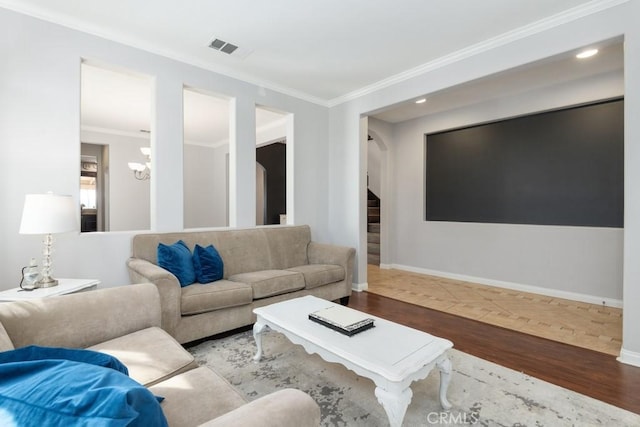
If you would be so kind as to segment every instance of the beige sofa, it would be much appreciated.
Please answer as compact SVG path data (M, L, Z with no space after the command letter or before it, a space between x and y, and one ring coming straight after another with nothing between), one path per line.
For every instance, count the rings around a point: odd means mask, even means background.
M225 379L206 367L198 367L192 355L185 350L168 334L160 328L160 299L156 287L151 284L139 284L30 301L0 303L0 352L29 345L92 349L113 355L127 366L131 378L146 386L156 395L166 397L160 405L170 426L252 426L318 426L320 421L320 409L306 393L292 389L281 390L248 403Z
M131 283L152 282L160 291L162 311L162 328L168 332L180 343L185 343L252 324L256 321L252 310L257 307L292 298L308 295L312 295L329 300L341 300L346 303L351 293L355 250L351 248L319 243L312 241L310 227L305 226L282 226L212 231L142 234L134 236L132 244L132 256L127 263ZM181 288L176 276L157 265L157 248L160 243L170 245L182 239L192 252L197 243L201 246L214 245L224 262L224 279L208 284L194 284Z

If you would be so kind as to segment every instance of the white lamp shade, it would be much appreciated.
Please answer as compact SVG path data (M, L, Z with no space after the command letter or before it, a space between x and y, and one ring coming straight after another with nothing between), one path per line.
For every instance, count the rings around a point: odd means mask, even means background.
M19 234L53 234L74 231L78 229L77 212L79 210L76 206L71 196L65 195L50 194L29 194L25 196L25 200Z

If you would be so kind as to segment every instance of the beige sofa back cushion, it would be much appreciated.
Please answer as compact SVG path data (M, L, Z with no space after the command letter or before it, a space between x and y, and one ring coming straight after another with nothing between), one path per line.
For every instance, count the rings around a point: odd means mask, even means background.
M266 228L262 229L267 238L271 260L270 269L286 269L302 265L309 264L307 248L311 240L311 234L309 226L299 226L283 228Z
M147 283L116 288L108 288L54 297L25 301L9 302L0 304L0 321L16 348L32 345L84 348L143 329L155 326L160 327L161 318L159 294L155 285Z
M236 274L265 270L282 269L308 264L307 247L312 238L309 226L283 226L195 232L141 234L134 236L132 243L132 257L144 259L157 265L157 248L159 243L172 244L179 240L183 240L192 252L196 244L203 246L214 245L223 259L225 279Z

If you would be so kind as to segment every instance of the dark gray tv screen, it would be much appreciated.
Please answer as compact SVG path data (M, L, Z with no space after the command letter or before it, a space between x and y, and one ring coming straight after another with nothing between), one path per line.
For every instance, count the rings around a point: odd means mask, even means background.
M623 227L624 193L624 99L606 101L441 132L426 135L426 221L442 221L605 227Z

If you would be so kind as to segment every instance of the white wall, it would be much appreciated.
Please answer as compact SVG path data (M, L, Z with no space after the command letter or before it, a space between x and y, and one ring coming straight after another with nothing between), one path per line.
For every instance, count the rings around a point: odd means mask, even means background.
M291 206L298 224L310 224L314 239L327 242L329 235L326 213L328 187L325 178L327 170L328 112L326 108L173 60L9 11L0 8L0 28L4 29L0 43L0 177L0 205L2 209L0 224L0 290L18 286L20 268L33 256L38 257L42 248L40 236L19 235L18 230L25 194L50 191L79 197L80 124L80 62L83 57L152 76L154 80L154 122L151 128L153 160L151 187L151 229L161 231L182 230L184 221L182 100L184 86L194 87L235 98L242 106L238 114L240 123L255 121L255 104L293 113L295 120L295 134L290 143L294 144L295 198ZM54 274L60 277L88 277L101 279L103 287L128 284L125 263L130 254L131 231L101 233L73 233L57 236L54 246ZM244 205L255 205L255 192L247 192L248 184L240 183L238 197ZM239 157L233 169L248 163L253 174L255 160ZM253 129L239 144L251 144L255 152L255 133ZM252 176L247 178L246 183L255 182Z
M223 226L228 226L228 199L229 195L228 186L228 178L229 144L224 145L214 148L214 159L213 168L214 174L213 179L214 189L214 200L216 200L217 208L214 210L212 218L213 223Z
M625 213L623 269L623 292L624 296L623 315L623 347L619 360L628 363L640 366L640 303L640 244L640 124L637 119L640 115L640 28L637 24L636 19L640 14L640 1L631 1L624 13L628 18L625 29Z
M606 98L621 96L624 90L624 80L620 74L618 78L592 79L579 83L526 93L506 99L484 101L464 109L412 120L395 126L391 144L394 151L395 203L392 208L396 220L391 238L396 253L394 264L448 276L464 276L468 279L506 285L535 287L594 303L620 304L622 297L622 264L623 230L614 228L574 227L497 224L455 223L424 221L424 184L425 134L478 123Z
M225 218L226 208L226 203L220 203L216 195L216 177L220 171L216 171L215 160L216 149L213 147L185 144L184 149L184 160L185 164L184 173L184 228L214 227L226 227L226 221L218 222L219 217ZM222 216L218 211L222 211Z
M360 196L366 178L360 169L364 141L358 131L361 116L390 105L428 95L476 79L615 37L625 36L625 229L586 229L578 227L546 227L479 224L428 224L423 221L423 134L430 129L439 129L486 120L489 113L500 117L507 110L514 112L521 108L535 110L547 108L555 102L566 102L572 95L565 93L557 99L550 95L544 99L532 98L523 105L508 101L502 105L480 106L450 115L415 121L396 128L389 148L391 182L394 204L390 235L394 236L390 262L404 266L483 278L496 282L515 283L614 299L625 298L623 353L625 361L640 363L640 333L635 326L640 322L640 239L640 143L640 123L635 119L640 112L640 31L632 26L640 8L636 0L566 22L556 22L537 33L515 38L506 43L494 43L472 54L458 56L455 60L443 61L402 81L338 105L331 109L330 193L332 233L361 252L366 243L360 223L364 217L365 205ZM366 283L366 260L359 256L356 282Z

